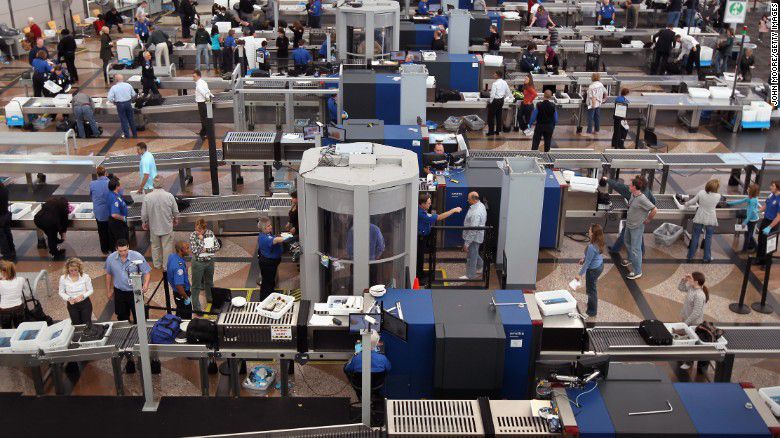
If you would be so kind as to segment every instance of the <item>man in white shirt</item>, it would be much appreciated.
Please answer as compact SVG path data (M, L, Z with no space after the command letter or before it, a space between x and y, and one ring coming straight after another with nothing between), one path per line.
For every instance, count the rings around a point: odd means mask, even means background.
M466 276L462 276L461 279L474 279L478 278L483 269L483 260L479 254L479 250L484 240L485 231L481 230L464 230L462 235L464 242L463 251L467 253L466 266ZM464 220L464 227L484 227L486 224L487 216L486 207L481 201L478 192L470 192L468 196L469 209Z
M699 44L697 40L693 36L689 35L683 35L680 41L681 45L681 49L679 54L675 61L679 62L682 61L681 66L685 66L687 63L687 58L693 48Z
M195 81L195 99L197 103L202 127L199 133L200 138L205 140L207 133L206 129L208 116L207 115L207 102L210 102L213 96L206 81L202 78L201 71L196 68L193 72L193 78Z
M495 71L494 76L495 80L491 87L490 98L487 108L488 112L488 118L487 122L488 128L487 136L499 135L503 128L503 107L505 98L509 97L511 92L507 83L504 79L501 71Z
M595 133L598 133L600 129L600 107L608 95L605 86L600 81L600 73L593 73L592 78L592 83L589 85L587 93L587 106L588 116L587 133L591 135L592 131L595 126Z

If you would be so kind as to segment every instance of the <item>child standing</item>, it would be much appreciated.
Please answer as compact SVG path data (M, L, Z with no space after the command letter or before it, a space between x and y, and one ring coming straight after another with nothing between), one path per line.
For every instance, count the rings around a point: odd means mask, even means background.
M586 292L588 297L587 310L586 312L589 317L595 317L597 313L597 281L603 271L603 256L605 241L603 230L599 224L592 224L588 231L589 243L586 248L584 258L579 261L581 267L579 272L575 278L580 282L582 275L585 275L586 285Z
M756 248L756 242L753 236L756 225L759 220L759 205L757 197L760 191L760 189L758 185L754 183L748 187L748 197L739 200L729 201L726 204L733 206L735 205L746 204L746 216L742 223L742 224L747 226L747 234L746 234L742 250L744 252L748 252Z

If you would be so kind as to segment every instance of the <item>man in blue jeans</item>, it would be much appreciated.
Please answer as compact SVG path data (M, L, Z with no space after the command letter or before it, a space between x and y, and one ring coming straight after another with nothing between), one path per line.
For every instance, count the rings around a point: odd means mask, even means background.
M628 186L619 180L609 179L603 176L602 180L609 188L615 191L622 196L628 201L631 197L631 192ZM619 234L618 238L612 246L608 248L609 253L618 254L624 245L625 233L625 226ZM646 188L643 192L651 203L656 204L656 200L650 189ZM642 241L642 253L646 252Z
M682 10L682 0L670 0L669 7L668 5L667 25L670 25L677 28L681 14Z
M132 86L123 81L124 77L120 74L115 74L115 83L110 89L107 97L108 101L115 104L117 109L123 133L123 138L129 138L131 134L133 138L137 138L137 131L134 119L134 110L132 104L132 100L136 97L136 93Z
M628 202L628 209L625 226L625 239L628 252L628 259L622 261L622 266L628 267L630 264L633 270L625 277L632 280L639 279L642 275L642 244L645 225L649 223L657 213L657 208L643 193L646 187L646 180L639 176L634 178L629 186L631 196Z

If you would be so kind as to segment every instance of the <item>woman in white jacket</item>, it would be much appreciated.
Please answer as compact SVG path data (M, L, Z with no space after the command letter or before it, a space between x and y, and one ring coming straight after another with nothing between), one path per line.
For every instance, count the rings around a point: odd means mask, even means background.
M716 207L722 196L718 193L719 187L719 182L716 178L707 182L704 190L700 191L693 197L686 202L684 206L698 205L693 221L693 231L686 261L691 262L697 250L702 233L704 233L704 253L703 262L708 264L711 260L711 242L714 231L718 224L716 213Z
M67 308L72 324L87 324L91 322L92 312L92 305L90 297L94 292L90 276L83 272L83 264L81 260L77 258L69 258L65 264L64 273L60 278L59 283L59 295L67 304Z

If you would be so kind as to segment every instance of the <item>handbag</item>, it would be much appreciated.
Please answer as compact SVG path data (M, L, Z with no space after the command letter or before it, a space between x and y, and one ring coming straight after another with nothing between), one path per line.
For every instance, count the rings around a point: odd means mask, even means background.
M25 279L26 284L31 293L30 299L25 295L23 286L22 295L24 303L24 320L32 322L35 321L45 321L49 325L53 324L53 319L45 313L39 300L34 296L29 280ZM32 304L32 308L30 308L30 304Z

